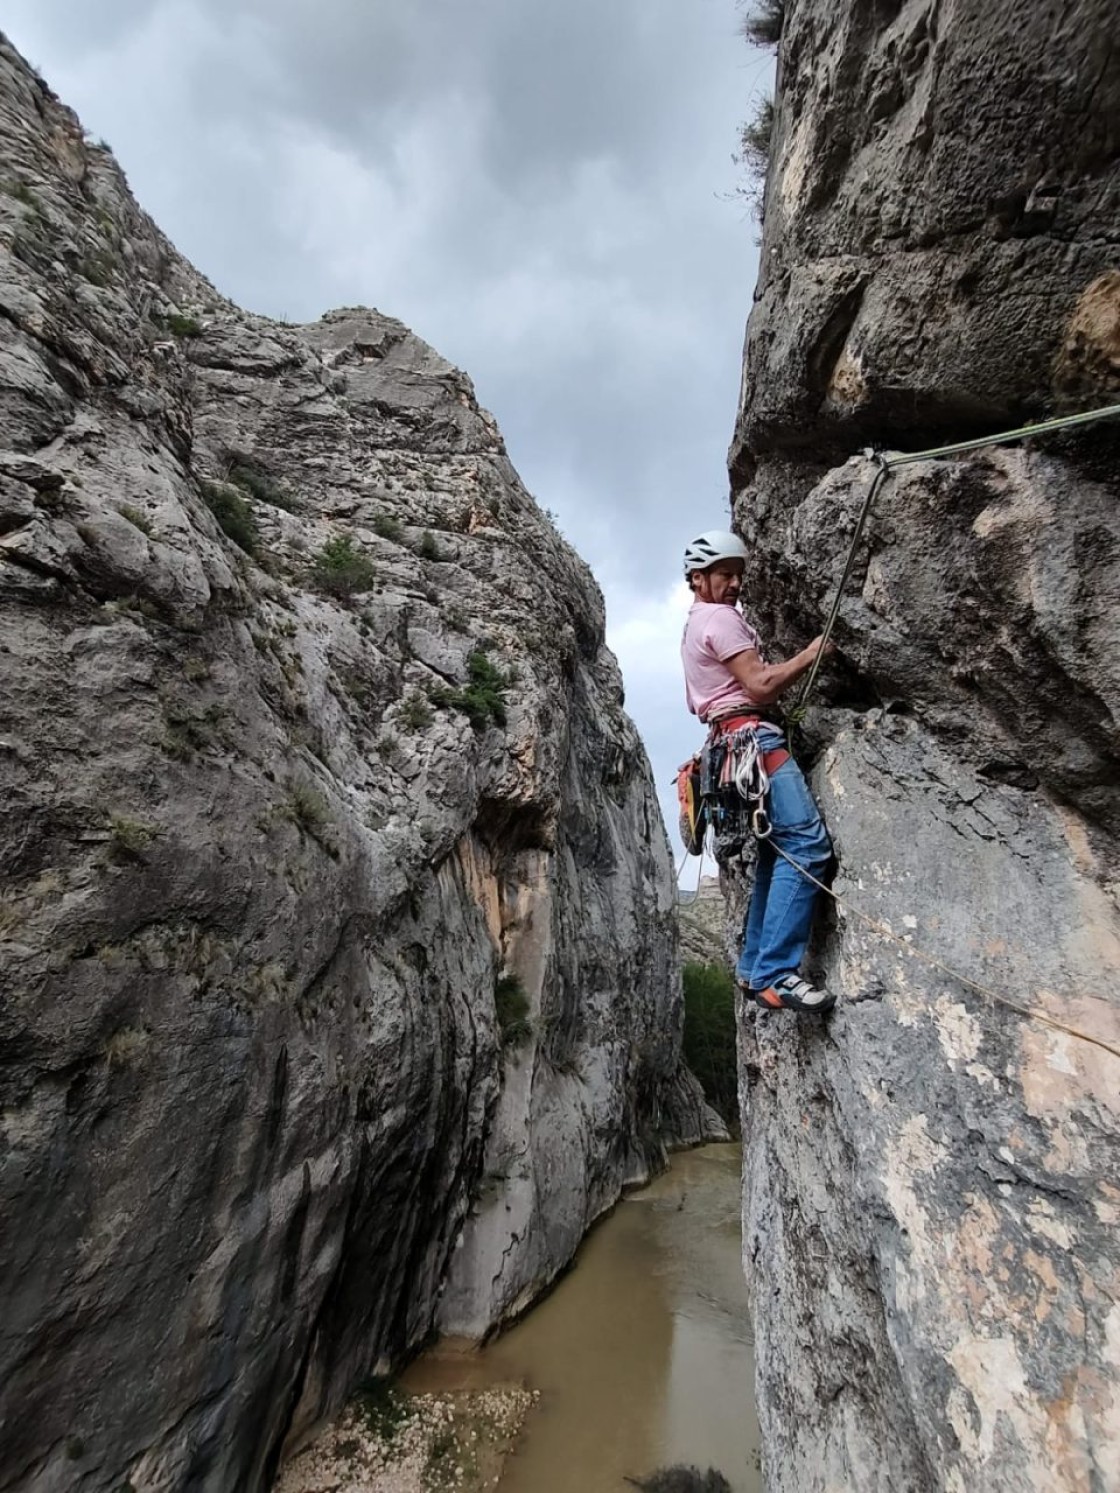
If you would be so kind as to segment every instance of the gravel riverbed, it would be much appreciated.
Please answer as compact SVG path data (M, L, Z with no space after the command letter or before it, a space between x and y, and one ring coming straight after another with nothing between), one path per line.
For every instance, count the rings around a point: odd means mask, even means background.
M498 1484L505 1459L537 1394L515 1385L431 1394L411 1394L395 1386L380 1385L355 1397L340 1417L311 1444L282 1468L273 1493L453 1493L479 1493Z

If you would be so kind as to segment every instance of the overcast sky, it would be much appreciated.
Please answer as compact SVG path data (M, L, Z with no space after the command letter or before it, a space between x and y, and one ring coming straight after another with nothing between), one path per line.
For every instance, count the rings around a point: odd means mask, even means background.
M140 203L219 290L250 310L305 322L338 305L368 304L399 318L472 377L482 403L494 413L523 480L591 565L607 597L608 637L623 666L629 709L647 742L677 856L673 770L703 735L683 706L677 647L687 596L679 580L680 551L696 531L727 524L726 456L737 401L741 344L757 268L756 228L738 195L743 172L732 160L739 125L770 80L771 61L742 40L737 0L137 0L4 0L3 28L91 132L111 144Z

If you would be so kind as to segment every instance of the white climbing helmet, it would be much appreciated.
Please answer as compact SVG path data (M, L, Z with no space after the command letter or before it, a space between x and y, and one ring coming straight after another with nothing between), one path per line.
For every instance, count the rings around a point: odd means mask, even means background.
M687 545L684 554L684 574L686 578L695 571L706 569L723 559L739 559L745 562L748 558L748 551L738 536L728 531L712 530L701 534Z

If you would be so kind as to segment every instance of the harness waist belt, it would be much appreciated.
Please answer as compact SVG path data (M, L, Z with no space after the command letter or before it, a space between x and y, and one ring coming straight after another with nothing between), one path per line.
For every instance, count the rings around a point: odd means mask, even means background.
M723 718L711 723L711 729L718 735L730 734L746 726L757 727L763 723L762 717L755 714L739 714ZM763 767L767 774L771 775L789 759L791 755L784 747L777 747L762 754Z

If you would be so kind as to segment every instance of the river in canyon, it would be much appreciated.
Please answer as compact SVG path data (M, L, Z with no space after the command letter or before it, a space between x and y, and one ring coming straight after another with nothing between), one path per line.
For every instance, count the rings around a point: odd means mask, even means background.
M584 1242L573 1267L550 1294L519 1323L481 1350L462 1350L444 1342L415 1362L403 1377L404 1387L416 1393L485 1388L490 1385L520 1383L540 1393L500 1479L500 1493L627 1493L627 1478L646 1478L653 1470L681 1463L719 1470L736 1493L760 1491L757 1424L753 1406L754 1365L740 1243L740 1148L721 1144L677 1154L669 1171L648 1186L628 1194Z

